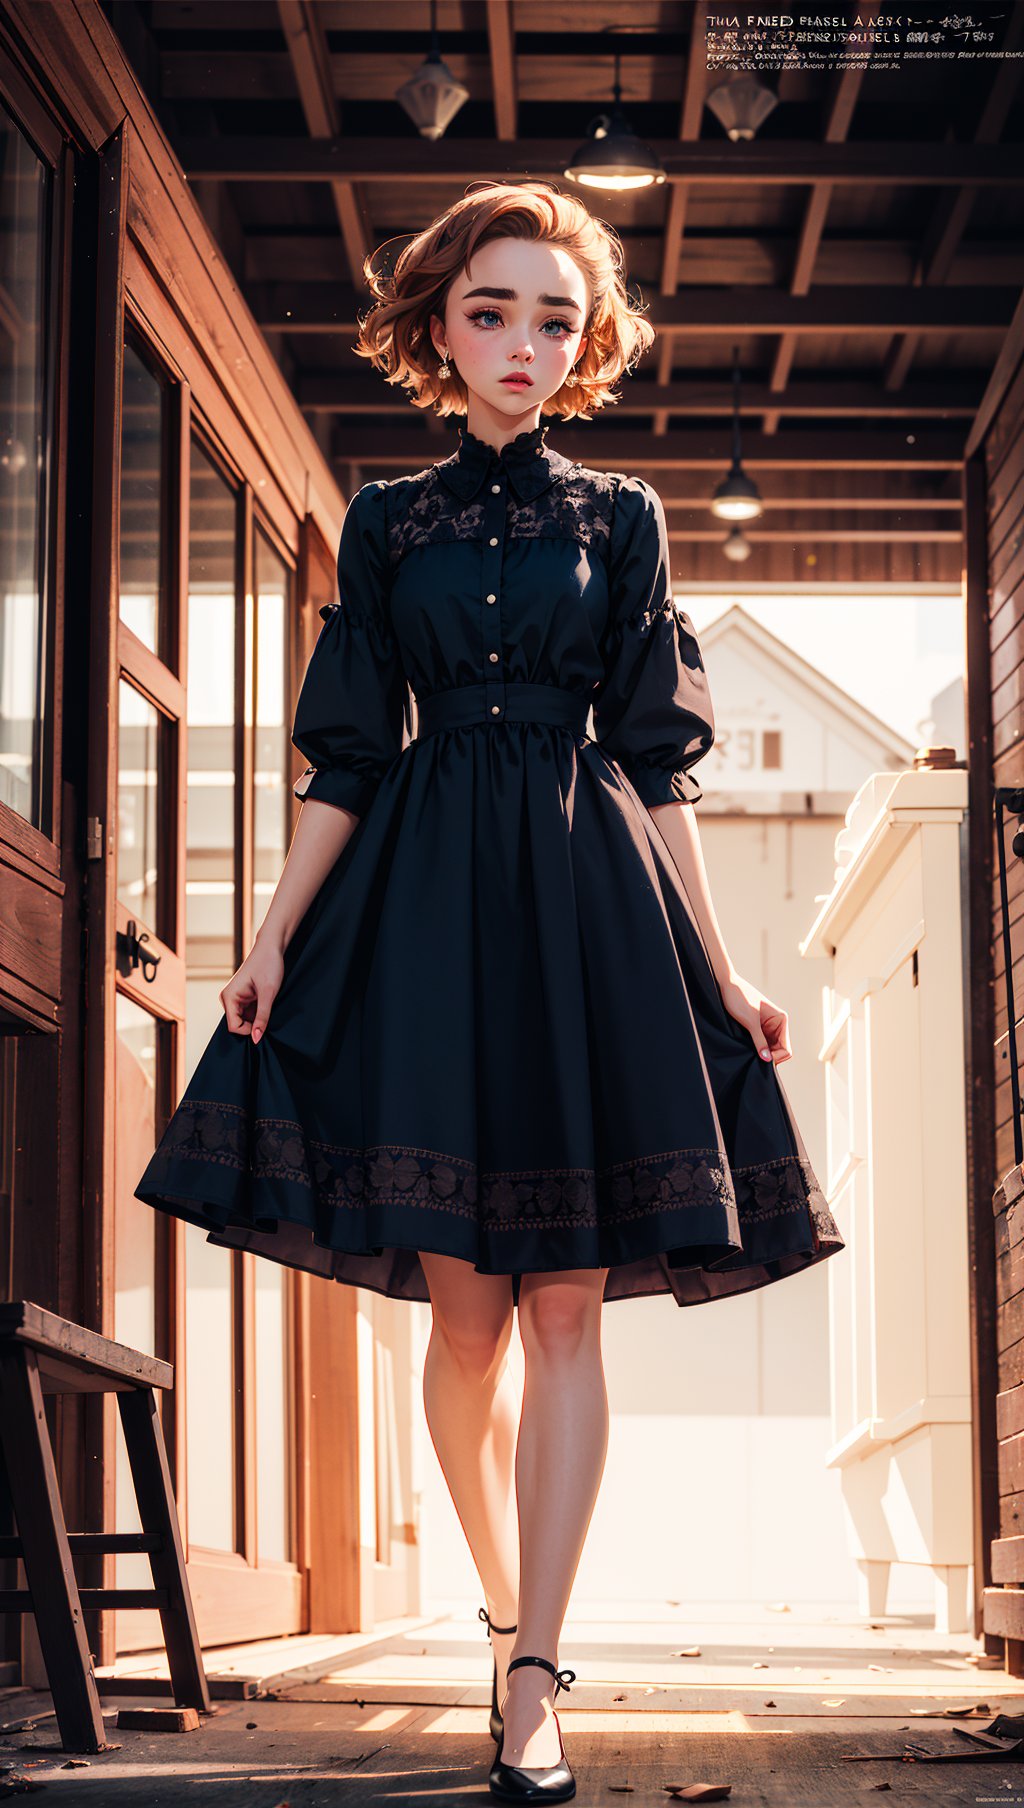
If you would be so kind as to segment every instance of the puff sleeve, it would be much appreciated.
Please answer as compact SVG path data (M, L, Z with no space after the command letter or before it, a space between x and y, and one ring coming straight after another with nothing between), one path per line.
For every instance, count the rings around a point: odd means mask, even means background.
M678 801L697 802L703 791L690 771L714 743L714 715L698 641L689 617L676 606L672 592L669 544L663 504L656 491L642 479L622 476L618 485L609 541L610 611L601 649L606 672L593 705L594 737L621 768L646 807Z
M324 622L300 686L291 735L292 743L311 763L292 789L297 797L319 799L361 815L367 811L386 770L402 748L409 687L385 606L387 564L383 485L370 483L355 493L345 514L338 555L339 602L320 609Z

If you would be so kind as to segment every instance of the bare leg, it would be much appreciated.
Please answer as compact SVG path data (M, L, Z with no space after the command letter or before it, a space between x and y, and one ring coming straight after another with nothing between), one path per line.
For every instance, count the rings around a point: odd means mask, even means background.
M524 1396L516 1459L516 1483L520 1537L520 1586L517 1634L512 1655L544 1656L558 1667L558 1640L604 1468L608 1441L608 1406L600 1339L601 1312L607 1268L523 1275L520 1285L519 1320L526 1360ZM505 1728L501 1757L515 1766L547 1766L559 1761L558 1731L553 1718L555 1679L538 1665L525 1665L511 1673L504 1701L499 1693Z
M514 1477L516 1440L520 1415L519 1391L507 1360L513 1322L511 1277L481 1275L462 1259L419 1252L431 1297L432 1329L424 1366L424 1403L429 1431L480 1578L489 1614L499 1626L514 1626L518 1611L519 1543ZM500 1702L515 1635L491 1633Z

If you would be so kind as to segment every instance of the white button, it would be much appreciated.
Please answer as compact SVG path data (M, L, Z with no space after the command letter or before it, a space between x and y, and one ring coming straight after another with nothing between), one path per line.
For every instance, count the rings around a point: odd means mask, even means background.
M491 486L493 494L499 494L501 485L496 483Z
M489 654L489 658L492 663L497 663L499 656L496 652L492 652Z
M491 707L491 713L497 715L500 711L500 706L495 705Z
M488 593L486 599L487 603L492 604L496 602L496 593Z
M495 537L490 537L489 543L492 547L498 545L498 539Z

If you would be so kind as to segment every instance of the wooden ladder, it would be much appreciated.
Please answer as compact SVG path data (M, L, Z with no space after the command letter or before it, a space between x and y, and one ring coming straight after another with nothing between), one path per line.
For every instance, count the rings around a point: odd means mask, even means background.
M173 1366L105 1338L27 1301L0 1302L0 1436L18 1537L0 1537L0 1557L21 1557L28 1585L26 1589L0 1590L0 1613L34 1613L62 1743L67 1750L98 1751L105 1747L105 1732L82 1609L157 1609L161 1619L174 1701L210 1713L211 1705L190 1594L164 1439L154 1389L172 1386ZM43 1400L46 1393L116 1392L143 1532L135 1534L67 1533ZM151 1564L153 1588L79 1588L73 1567L75 1554L145 1552Z

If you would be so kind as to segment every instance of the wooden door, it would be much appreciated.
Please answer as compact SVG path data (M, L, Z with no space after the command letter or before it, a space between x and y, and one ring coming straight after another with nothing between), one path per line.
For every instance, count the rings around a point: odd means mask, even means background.
M186 828L186 994L185 1077L192 1072L221 1014L219 993L248 950L275 886L287 848L290 795L289 705L294 685L291 650L295 617L294 572L286 551L256 515L251 491L215 445L212 434L196 425L190 450L187 610L191 656L188 671L188 806ZM278 1264L210 1244L200 1228L185 1228L185 1427L190 1574L202 1633L223 1640L302 1630L308 1613L301 1489L304 1281Z
M174 1294L180 1241L175 1224L161 1222L132 1195L178 1082L186 991L180 945L183 911L181 776L186 759L180 557L171 532L181 498L174 444L188 415L188 389L171 381L125 331L123 272L129 164L125 131L118 130L100 152L90 625L87 814L84 1211L89 1320L106 1335L153 1354L172 1355L175 1343L168 1305ZM91 1427L102 1524L109 1529L139 1529L112 1397L105 1397ZM100 1647L104 1662L113 1657L117 1642L159 1644L155 1614L107 1616ZM146 1585L145 1558L106 1558L104 1583ZM173 1412L164 1416L172 1458L177 1454Z
M124 221L129 179L123 135L117 133L103 151L96 378L90 704L86 1077L88 1270L95 1291L94 1322L109 1336L173 1361L177 1380L164 1417L201 1636L206 1644L302 1630L307 1592L296 1481L301 1290L294 1275L246 1253L215 1250L202 1233L135 1200L134 1188L219 1012L218 993L248 947L284 857L290 763L286 732L294 579L286 549L256 517L252 489L235 466L218 459L193 406L187 363L169 354L157 320L140 317L124 290ZM103 1481L102 1522L129 1532L138 1524L120 1432L108 1403L94 1433ZM161 1644L156 1615L131 1611L104 1628L103 1658ZM146 1559L117 1557L109 1579L124 1587L146 1585Z

